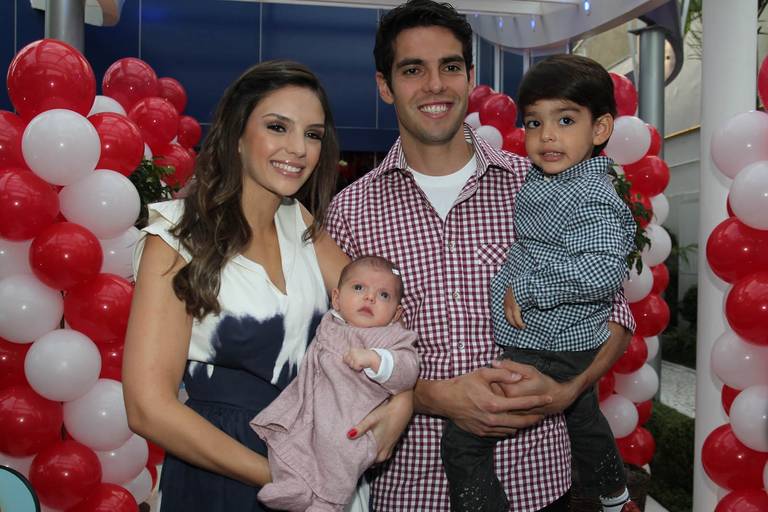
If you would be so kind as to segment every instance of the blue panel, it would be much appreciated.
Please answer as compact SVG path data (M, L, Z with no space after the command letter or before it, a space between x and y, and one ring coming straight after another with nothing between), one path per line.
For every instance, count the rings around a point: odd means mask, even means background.
M85 26L85 56L89 61L95 73L97 85L97 94L101 94L101 85L103 76L107 68L116 60L126 57L139 57L139 29L140 21L139 2L133 1L126 1L123 6L120 19L117 25L110 27Z
M30 43L43 38L45 33L45 13L40 10L33 9L28 1L20 0L16 0L17 29L16 42L16 49L18 50Z
M3 85L0 95L0 109L7 110L14 110L7 95L6 80L8 67L16 52L31 42L42 39L44 35L44 13L31 7L28 1L20 0L15 0L11 2L3 1L0 10L0 29L2 33L0 47L0 70L2 71ZM14 23L17 28L14 35Z
M210 123L217 103L227 86L249 67L259 61L259 23L261 4L246 2L170 0L143 0L141 15L141 58L152 65L159 77L168 76L179 80L186 89L189 100L186 113L205 123Z
M351 151L362 151L386 153L399 135L398 129L361 129L339 128L338 133L341 149Z
M523 56L504 51L503 56L504 62L503 66L504 74L504 93L517 100L518 90L523 74Z
M479 61L480 73L478 77L476 74L476 82L478 85L483 84L493 86L494 78L494 45L484 39L480 38L479 51Z
M3 85L0 89L0 110L13 110L9 98L8 98L5 79L9 65L15 53L14 42L14 22L15 18L14 11L16 0L10 2L6 1L0 1L0 76L3 80Z
M328 93L337 125L343 127L376 128L376 115L377 93L375 82L375 67L372 53L377 23L377 10L366 9L263 4L262 35L262 59L286 58L298 60L309 66L319 77Z

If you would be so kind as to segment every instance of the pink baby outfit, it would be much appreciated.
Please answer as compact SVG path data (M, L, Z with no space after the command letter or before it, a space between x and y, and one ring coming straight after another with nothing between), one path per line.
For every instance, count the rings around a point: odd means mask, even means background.
M343 510L364 471L374 463L378 446L371 431L355 440L346 438L347 431L390 396L413 387L418 377L419 365L417 352L413 345L417 335L397 323L383 327L358 328L349 325L329 311L323 318L304 358L297 376L274 401L251 421L251 426L268 445L268 455L273 482L264 486L258 495L260 501L271 508L290 511L318 511ZM384 383L373 382L365 373L352 370L341 359L350 348L374 348L390 350L394 361L391 377Z

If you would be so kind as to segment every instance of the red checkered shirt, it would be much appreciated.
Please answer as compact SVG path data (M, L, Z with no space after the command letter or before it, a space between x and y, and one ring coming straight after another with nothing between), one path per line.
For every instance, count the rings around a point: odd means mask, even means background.
M386 257L400 267L405 286L403 317L408 327L419 334L417 346L421 359L421 379L449 379L488 365L500 352L492 338L489 303L489 282L503 262L513 239L514 200L530 164L527 159L492 148L465 125L465 136L475 149L477 169L465 186L443 222L407 169L399 139L378 167L345 189L335 197L328 214L326 228L342 249L352 258L370 254ZM569 440L563 415L546 417L541 423L497 444L495 456L496 470L510 499L510 511L531 511L540 509L564 494L571 485ZM447 483L440 458L440 440L444 419L416 413L390 461L379 467L373 485L374 510L401 512L449 511ZM615 309L611 319L632 329L635 325L624 301Z

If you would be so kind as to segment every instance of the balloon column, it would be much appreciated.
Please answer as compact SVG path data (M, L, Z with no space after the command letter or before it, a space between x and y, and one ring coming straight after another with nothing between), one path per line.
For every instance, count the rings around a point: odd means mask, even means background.
M703 467L709 478L726 492L715 510L719 512L734 512L750 510L768 510L768 374L768 254L768 145L768 113L749 111L735 116L714 132L711 143L711 156L718 169L728 178L732 179L726 207L729 216L712 230L707 242L706 253L709 265L715 275L730 285L723 311L730 327L714 343L711 355L712 371L722 383L722 404L730 422L714 429L703 442L701 458ZM762 62L758 79L758 88L763 104L768 100L768 59Z
M192 155L171 140L175 137L194 145L199 137L199 125L186 121L183 129L176 106L187 102L180 86L161 89L151 67L137 59L122 59L108 69L102 89L109 96L97 96L95 80L90 64L77 50L59 41L47 39L34 42L19 51L9 66L7 82L9 96L18 114L0 111L0 465L11 466L29 479L45 510L100 510L133 511L150 495L162 451L129 431L123 400L120 367L132 292L131 254L139 233L133 226L139 213L140 197L128 177L140 163L147 140L160 156L184 153L183 164L176 167L175 177L181 184L191 171Z
M655 371L647 362L657 355L659 343L657 336L668 326L670 311L661 295L669 283L669 274L664 262L670 254L671 242L669 235L661 225L666 219L670 206L663 192L671 178L666 164L658 155L661 149L661 137L657 130L634 115L637 109L637 93L633 84L626 77L611 73L618 112L613 134L605 150L606 154L623 167L623 173L631 186L630 193L633 200L640 203L654 215L649 219L637 218L652 244L642 252L643 271L632 270L624 283L625 294L637 323L637 330L626 351L609 373L599 382L600 406L611 427L623 458L627 462L642 466L650 462L655 450L654 438L642 425L649 419L651 412L651 400L658 390L659 380ZM479 85L469 95L468 114L465 121L493 146L526 156L524 144L525 130L515 126L517 110L513 100L505 95L496 93L487 85Z

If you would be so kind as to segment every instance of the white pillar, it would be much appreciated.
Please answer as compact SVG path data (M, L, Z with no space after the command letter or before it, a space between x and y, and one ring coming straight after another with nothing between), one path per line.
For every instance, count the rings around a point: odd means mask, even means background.
M46 0L45 23L45 37L57 39L69 44L78 50L82 53L84 50L84 22L85 0Z
M719 0L703 0L702 104L701 109L701 159L699 210L699 250L696 408L695 433L694 492L693 510L699 511L714 510L717 502L717 486L708 479L701 465L701 446L710 432L728 420L720 405L720 381L711 373L710 358L713 342L728 328L723 309L727 285L714 275L706 261L706 242L712 230L726 218L726 199L731 180L718 171L710 156L711 135L726 121L735 115L755 108L757 52L757 0L740 0L732 3Z

